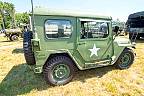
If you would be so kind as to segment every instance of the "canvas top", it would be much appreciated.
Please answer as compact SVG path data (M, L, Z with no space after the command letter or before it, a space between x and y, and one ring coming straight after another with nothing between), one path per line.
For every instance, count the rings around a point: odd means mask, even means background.
M40 8L34 8L34 15L40 15L55 16L61 16L76 17L86 17L95 18L102 19L111 20L112 18L113 17L107 16L96 15L95 13L89 12L74 11L70 10L57 10L45 8L38 7Z

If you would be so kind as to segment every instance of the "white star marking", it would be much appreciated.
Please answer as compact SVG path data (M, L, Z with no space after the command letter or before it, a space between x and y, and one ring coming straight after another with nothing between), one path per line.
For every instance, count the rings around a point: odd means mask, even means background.
M98 56L97 51L101 49L100 48L96 48L95 44L94 43L93 49L87 49L91 51L91 53L90 57L92 57L94 55Z

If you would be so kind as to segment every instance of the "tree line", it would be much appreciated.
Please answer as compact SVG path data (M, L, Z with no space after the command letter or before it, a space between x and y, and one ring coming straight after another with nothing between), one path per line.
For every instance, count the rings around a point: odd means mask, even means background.
M29 13L28 12L20 13L16 13L14 4L8 2L4 2L0 1L0 29L4 29L13 28L20 27L21 24L29 24Z

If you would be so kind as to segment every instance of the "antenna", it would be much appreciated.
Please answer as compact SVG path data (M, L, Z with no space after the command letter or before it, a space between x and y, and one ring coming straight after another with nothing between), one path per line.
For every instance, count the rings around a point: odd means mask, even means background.
M32 30L35 34L35 28L34 23L35 25L34 16L34 11L33 4L33 0L31 0L32 12L32 28L33 26Z

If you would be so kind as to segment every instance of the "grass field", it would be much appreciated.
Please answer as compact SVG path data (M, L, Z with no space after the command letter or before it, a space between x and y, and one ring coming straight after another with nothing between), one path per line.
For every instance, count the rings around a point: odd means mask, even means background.
M129 69L125 70L118 70L111 66L107 67L92 69L93 70L80 71L76 72L74 79L69 83L63 86L57 86L53 87L48 84L46 84L43 78L42 74L34 74L34 72L26 65L25 60L23 55L22 44L22 40L15 42L11 42L6 39L7 38L0 37L0 96L14 96L18 95L35 96L144 96L144 40L138 41L136 47L135 51L137 55L133 64Z

